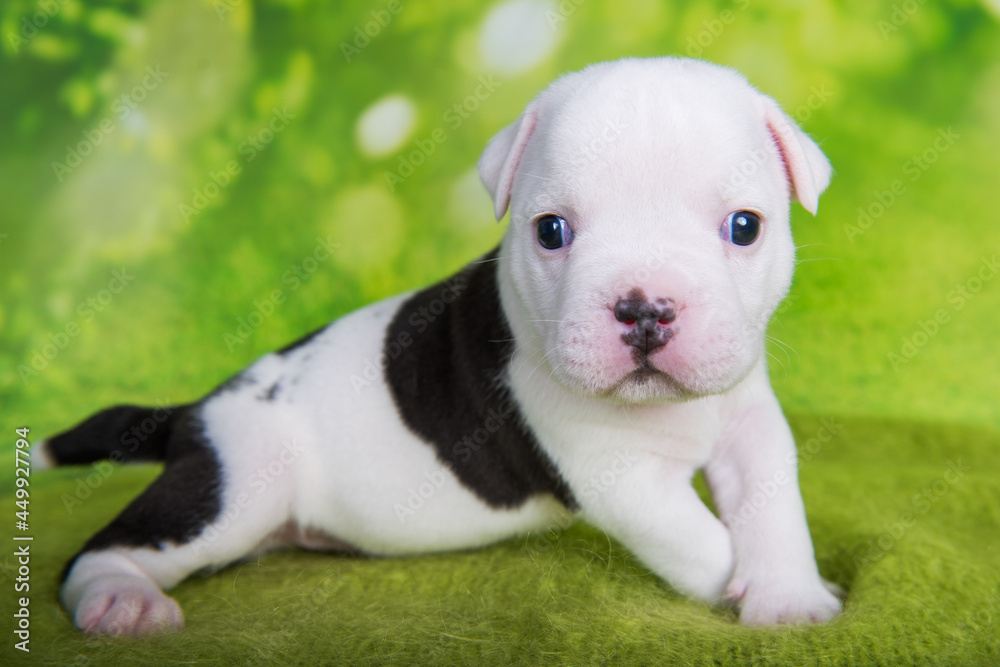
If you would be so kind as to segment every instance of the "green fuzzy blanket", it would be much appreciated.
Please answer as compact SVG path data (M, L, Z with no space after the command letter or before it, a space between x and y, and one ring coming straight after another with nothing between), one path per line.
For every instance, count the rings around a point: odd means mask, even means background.
M155 468L90 466L43 473L33 483L32 520L46 529L32 545L32 658L59 664L178 664L200 661L224 664L573 665L603 664L764 665L1000 665L1000 484L994 471L1000 466L1000 435L977 430L871 420L831 420L837 435L827 444L812 439L830 420L801 417L791 420L802 449L802 486L822 574L848 591L845 613L826 627L748 629L737 625L735 613L678 597L600 531L579 523L562 532L536 534L476 551L406 559L366 559L297 551L271 553L203 578L191 578L173 591L186 614L187 627L177 634L147 639L87 639L75 630L56 602L58 570L87 537L112 517L158 472ZM2 598L2 618L12 618L11 595Z

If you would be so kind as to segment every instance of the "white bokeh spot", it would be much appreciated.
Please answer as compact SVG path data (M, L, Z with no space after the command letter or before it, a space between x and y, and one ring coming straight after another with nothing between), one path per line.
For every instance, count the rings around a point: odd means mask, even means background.
M126 131L135 136L139 136L144 137L149 135L150 131L150 124L149 119L145 113L137 109L129 112L122 120L122 124Z
M374 158L382 157L400 148L412 134L416 121L416 107L409 98L401 94L393 94L382 98L371 105L361 114L357 122L355 135L360 151L367 156Z
M557 4L549 0L505 0L494 7L487 15L482 26L480 37L481 54L487 69L504 74L516 74L527 70L541 62L552 53L558 43L557 22L553 24L552 17L558 14Z

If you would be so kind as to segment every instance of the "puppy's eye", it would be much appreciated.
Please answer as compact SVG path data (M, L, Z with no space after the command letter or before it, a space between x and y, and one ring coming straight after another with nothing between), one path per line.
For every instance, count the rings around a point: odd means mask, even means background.
M761 222L758 215L749 211L741 210L730 214L726 219L722 229L722 235L728 241L740 246L749 246L760 236Z
M541 217L537 222L537 238L539 243L542 247L550 250L554 250L570 244L573 238L573 231L565 219L552 214L548 214Z

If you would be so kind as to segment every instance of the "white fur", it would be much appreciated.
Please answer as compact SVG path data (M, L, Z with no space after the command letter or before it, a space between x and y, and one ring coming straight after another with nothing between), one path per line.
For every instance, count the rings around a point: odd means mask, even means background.
M794 441L767 379L763 348L766 323L790 285L794 256L787 203L793 194L812 212L831 172L822 152L768 99L730 70L695 61L652 58L601 64L562 78L532 102L519 120L495 136L479 163L499 219L510 206L511 222L500 253L500 298L518 346L507 376L523 415L581 505L581 515L614 536L680 592L707 600L738 599L747 625L828 620L841 608L817 572L796 477ZM221 565L273 544L348 545L372 554L401 555L474 547L558 523L565 510L551 497L538 497L513 510L493 510L467 489L399 419L387 386L379 379L359 386L369 362L378 364L385 329L406 295L359 309L287 356L267 355L249 369L256 384L221 392L206 403L202 414L226 475L222 516L190 544L154 549L116 549L85 554L72 570L62 598L82 628L97 632L141 632L180 625L180 611L160 591L196 570ZM650 358L661 374L642 380L628 379L635 363L610 308L632 288L677 303L676 335ZM723 240L719 229L728 214L743 208L761 213L765 229L756 244L741 248ZM534 239L534 220L548 212L570 220L576 235L570 247L544 251ZM746 502L778 474L785 480L748 523L738 517ZM700 502L689 481L698 468L704 468L720 514L718 519ZM254 394L276 382L281 387L274 402L260 402ZM751 175L740 180L738 168L749 159L756 165ZM415 496L423 501L410 513L400 512Z
M32 470L36 472L53 468L59 465L51 453L50 445L48 440L42 440L34 444L29 453L29 461Z

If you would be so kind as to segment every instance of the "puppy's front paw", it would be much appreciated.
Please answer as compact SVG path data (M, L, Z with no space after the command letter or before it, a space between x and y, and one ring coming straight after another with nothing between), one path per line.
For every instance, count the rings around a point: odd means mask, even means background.
M76 609L74 621L79 628L90 635L117 635L140 636L178 629L183 626L183 615L180 608L174 600L166 595L150 581L138 577L117 576L98 579L88 585Z
M740 610L740 623L749 626L763 626L781 624L791 625L828 622L840 613L842 609L841 601L833 591L840 591L839 587L820 580L798 585L779 583L764 584L760 582L743 583L733 580L727 592L727 598L738 602Z

